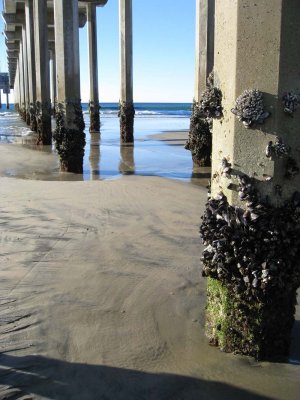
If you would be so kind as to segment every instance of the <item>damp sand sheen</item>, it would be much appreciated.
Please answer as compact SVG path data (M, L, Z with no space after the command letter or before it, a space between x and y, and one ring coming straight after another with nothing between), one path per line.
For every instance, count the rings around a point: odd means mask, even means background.
M223 353L208 344L204 334L204 320L206 280L201 276L199 226L207 197L204 185L208 172L194 171L185 159L189 154L183 148L186 133L169 131L158 136L138 136L134 151L121 152L111 139L105 139L105 120L101 137L89 138L88 145L95 153L87 152L86 159L93 158L95 164L82 178L57 173L57 160L51 149L38 151L28 144L0 144L0 171L1 176L0 231L1 244L0 289L0 398L69 399L179 399L268 399L297 400L300 392L300 311L298 306L289 363L256 362L250 358ZM148 162L156 157L158 167L147 170L141 163L145 156ZM180 171L168 164L168 151L181 167Z

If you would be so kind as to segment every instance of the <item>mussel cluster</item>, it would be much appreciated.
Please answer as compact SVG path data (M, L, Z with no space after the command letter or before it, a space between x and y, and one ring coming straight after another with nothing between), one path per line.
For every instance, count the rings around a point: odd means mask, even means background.
M207 87L201 95L199 102L194 101L190 123L190 128L189 137L186 143L185 148L191 151L194 163L200 166L211 166L212 136L211 130L213 118L218 118L222 117L222 91L214 86L214 75L212 71L207 78Z
M133 142L134 120L135 110L133 104L128 102L122 101L124 102L120 102L119 109L118 117L120 118L121 138L122 143L123 142Z
M284 206L277 208L259 201L258 193L255 189L253 179L244 175L239 178L239 198L246 203L245 210L229 205L226 197L222 192L214 198L209 198L202 221L200 232L205 248L201 259L203 263L203 276L210 277L218 280L241 298L248 301L265 299L270 293L289 288L295 290L300 286L300 195L297 191L291 200L286 202Z
M231 112L236 115L246 128L249 128L255 124L263 124L266 118L270 117L270 113L264 110L263 95L259 90L255 89L250 89L245 91L236 99L235 107L231 109Z
M211 118L218 118L222 117L222 93L220 89L216 87L212 86L208 86L204 92L202 94L199 103L199 107L204 116L204 117Z
M279 158L283 158L289 155L291 150L290 146L283 142L282 138L281 138L277 136L276 141L273 145L273 142L271 141L270 140L266 148L266 155L268 158L275 157Z
M227 159L227 158L224 157L221 162L221 172L222 176L223 176L229 179L230 177L231 179L232 166Z
M293 116L293 114L300 105L300 93L296 93L293 91L287 93L283 96L282 100L284 107L284 112L291 116Z
M201 110L195 104L191 118L191 122L189 136L187 141L185 145L185 149L190 150L192 154L193 159L198 165L209 166L211 161L212 136L211 129L211 121L203 117Z

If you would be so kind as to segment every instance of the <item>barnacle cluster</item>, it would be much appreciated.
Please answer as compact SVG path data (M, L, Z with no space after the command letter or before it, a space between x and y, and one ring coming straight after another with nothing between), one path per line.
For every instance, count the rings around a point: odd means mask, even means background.
M202 257L203 267L203 275L211 278L217 288L228 291L226 310L226 321L218 322L210 338L226 351L235 351L253 356L257 358L269 358L275 355L287 356L290 340L290 330L293 324L297 289L300 285L300 195L297 191L289 202L279 208L274 207L261 201L255 188L253 179L246 176L240 177L239 192L240 199L245 202L245 209L229 205L226 196L222 193L208 200L200 229L200 233L205 247ZM276 341L271 337L276 330ZM272 317L276 309L277 316ZM221 339L225 334L226 340Z
M273 157L282 158L286 157L290 154L291 148L290 150L290 146L283 142L282 138L278 137L276 137L276 141L273 145L273 142L271 141L270 140L266 148L266 156L269 158Z
M218 118L222 117L222 93L220 89L216 87L212 86L208 86L205 91L201 94L201 97L199 103L199 107L204 116L204 117L211 118Z
M225 177L229 179L230 178L231 178L232 167L228 160L224 157L221 162L221 174Z
M100 130L100 106L98 101L90 101L89 103L90 123L90 129L89 127L90 132L99 132Z
M42 144L47 145L51 144L52 139L51 116L51 110L50 103L47 101L44 102L36 101L35 107L36 117L36 129L38 134L37 143L38 144Z
M37 131L36 113L35 105L34 103L30 103L29 109L30 119L30 129L33 131Z
M194 164L201 166L211 166L212 136L211 129L212 127L212 119L222 117L222 94L221 90L214 86L214 76L212 72L207 79L207 87L201 95L199 102L193 102L192 113L190 123L190 131L188 140L186 143L185 148L191 151Z
M238 118L243 124L247 129L257 123L259 124L263 124L266 118L270 117L270 113L264 110L263 95L259 90L255 89L245 90L236 100L235 107L231 110Z
M293 116L293 114L300 105L300 93L295 93L294 91L290 91L283 96L282 100L284 108L284 112L291 116Z
M240 179L239 192L240 199L246 202L246 209L230 206L225 195L220 193L216 198L212 198L208 201L200 230L202 239L207 246L204 251L202 259L204 266L203 272L205 276L210 276L232 285L237 293L245 292L254 298L260 298L275 287L279 289L288 284L298 288L300 284L300 260L296 260L300 253L300 204L298 191L293 198L282 207L278 208L260 202L251 178L243 175ZM283 256L288 253L289 259Z
M201 166L210 166L211 162L212 137L211 128L211 121L207 119L203 118L201 110L194 104L193 112L191 118L191 124L188 139L185 145L185 149L190 150L192 154L192 158L195 164Z
M83 161L85 141L84 124L80 103L68 103L68 107L73 107L74 118L73 122L77 129L70 129L65 126L65 122L64 111L65 105L61 103L57 104L56 117L56 129L53 137L56 143L56 148L60 158L61 170L76 173L81 173L83 168Z
M120 119L121 141L121 142L125 143L129 143L133 142L134 118L135 112L134 107L132 103L124 102L120 102L120 107L118 115Z

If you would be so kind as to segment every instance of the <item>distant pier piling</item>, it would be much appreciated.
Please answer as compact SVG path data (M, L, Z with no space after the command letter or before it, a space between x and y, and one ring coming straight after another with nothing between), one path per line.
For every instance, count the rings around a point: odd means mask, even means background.
M46 145L50 145L52 142L50 94L49 67L48 45L47 12L47 7L45 7L45 1L41 0L34 0L34 27L35 49L36 82L36 97L35 110L38 136L37 141L38 144Z
M87 18L88 40L89 69L90 87L89 114L90 112L90 132L100 132L100 112L98 88L98 68L97 45L97 32L96 9L96 5L88 2L87 7Z
M133 74L132 35L132 0L119 0L120 38L120 55L121 81L120 104L120 109L119 113L120 121L121 143L132 143L134 140L134 114L135 114L133 102Z

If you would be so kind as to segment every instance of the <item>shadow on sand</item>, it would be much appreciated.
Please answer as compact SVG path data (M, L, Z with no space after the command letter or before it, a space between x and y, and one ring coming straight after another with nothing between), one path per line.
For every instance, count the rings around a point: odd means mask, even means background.
M143 400L199 400L203 399L216 400L233 399L254 400L267 400L267 397L256 395L247 391L222 383L169 374L150 373L111 367L67 362L38 356L17 357L2 353L0 357L0 399L16 399L30 392L34 397L29 396L23 397L29 399L38 396L53 399L68 399Z

